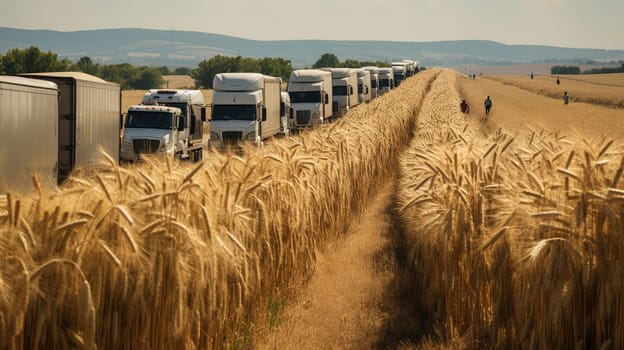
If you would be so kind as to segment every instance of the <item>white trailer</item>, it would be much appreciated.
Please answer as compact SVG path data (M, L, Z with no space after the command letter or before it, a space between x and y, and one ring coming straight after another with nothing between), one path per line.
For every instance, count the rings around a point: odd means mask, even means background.
M26 194L32 191L33 187L32 176L36 174L42 186L51 188L57 185L58 129L58 90L57 85L51 82L12 76L0 76L0 195L9 192Z
M259 145L266 139L280 133L280 123L281 79L257 73L218 73L213 80L212 109L212 127L210 141L213 146L223 148L229 145L238 145L243 141L254 142Z
M371 80L370 89L371 95L371 99L372 99L376 98L379 94L378 95L379 77L379 68L375 66L364 66L366 67L362 67L362 69L369 71Z
M393 72L394 78L394 82L395 86L399 86L401 83L406 77L407 68L408 64L404 62L393 62L392 65Z
M333 113L332 102L333 95L332 78L331 72L322 70L312 69L303 69L301 70L296 70L291 73L287 90L290 96L292 112L290 116L290 128L295 129L320 125L326 120L332 117Z
M385 68L379 68L379 84L378 95L382 95L387 92L388 92L395 87L394 82L394 76L393 69L384 67Z
M203 96L200 90L151 89L144 95L141 104L147 106L164 106L178 109L177 115L173 116L171 111L155 108L143 108L139 106L131 106L126 114L120 159L130 161L138 160L141 154L154 154L159 153L168 154L176 158L197 161L202 160L204 124L206 120L206 114Z
M331 68L333 92L332 108L335 115L343 115L347 113L349 109L359 104L359 100L356 94L358 81L357 78L357 73L354 69L346 68Z
M356 69L358 80L358 98L360 103L366 103L370 102L371 98L371 75L369 71L364 69Z
M102 159L101 151L105 152L115 160L119 157L121 106L121 90L119 84L111 83L91 75L79 72L51 72L47 73L30 73L22 76L54 82L59 89L58 128L59 132L58 147L58 179L59 183L65 180L70 174L73 169L90 167L99 164Z

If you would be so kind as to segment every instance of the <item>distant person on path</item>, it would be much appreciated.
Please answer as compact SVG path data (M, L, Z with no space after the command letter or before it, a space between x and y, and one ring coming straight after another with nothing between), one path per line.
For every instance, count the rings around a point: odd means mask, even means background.
M469 114L470 108L468 103L464 100L463 99L460 105L461 112L465 114Z
M560 81L559 77L557 77L556 84L559 85L560 85Z
M564 93L563 99L564 103L564 105L568 105L569 100L569 96L566 90Z
M531 80L535 79L534 78L534 75L532 71L530 75Z
M490 97L491 96L487 96L487 97L484 102L485 109L486 115L486 116L489 115L492 105L492 101Z

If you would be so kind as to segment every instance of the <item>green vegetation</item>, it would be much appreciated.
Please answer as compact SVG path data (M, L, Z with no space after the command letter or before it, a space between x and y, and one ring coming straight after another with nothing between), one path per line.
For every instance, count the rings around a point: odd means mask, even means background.
M342 64L338 58L335 54L325 53L316 61L312 67L313 68L331 67L336 68L342 67L347 68L358 68L366 66L391 67L391 64L386 62L376 61L359 61L351 59L346 59Z
M624 73L624 63L619 67L608 67L596 68L589 70L583 71L583 74L599 74L620 73Z
M551 68L551 74L555 75L558 74L580 74L581 72L580 68L577 66L554 66L552 67Z
M17 75L15 74L42 72L79 71L97 76L105 80L118 83L122 89L146 89L160 86L164 81L162 77L163 73L165 67L158 68L145 66L137 67L127 63L106 65L101 65L93 62L91 58L86 56L82 57L74 64L66 58L59 59L57 54L50 51L46 52L42 52L39 48L32 46L26 49L13 49L6 53L6 55L0 56L0 74Z
M234 72L253 72L260 73L276 77L281 77L284 81L288 80L293 69L291 61L283 58L269 58L267 57L259 59L251 58L244 58L240 56L234 57L218 55L206 60L200 62L198 68L190 72L191 77L195 80L197 86L205 88L211 88L213 81L215 75L219 73Z
M160 86L164 83L163 75L190 75L195 81L196 87L211 88L214 77L217 73L232 72L255 72L277 77L281 77L283 81L288 81L293 69L291 61L283 58L250 58L238 56L234 57L219 55L200 62L197 68L181 67L172 70L166 66L157 67L137 66L128 63L112 64L102 64L96 63L89 57L83 56L75 63L66 58L59 59L58 54L51 52L42 52L39 48L32 46L24 50L16 48L8 52L5 56L0 55L0 74L16 75L24 73L70 71L78 71L97 76L105 80L118 83L122 89L147 89ZM367 66L389 67L389 63L378 61L361 61L350 59L341 62L335 54L325 53L314 64L311 68L334 67L357 68Z

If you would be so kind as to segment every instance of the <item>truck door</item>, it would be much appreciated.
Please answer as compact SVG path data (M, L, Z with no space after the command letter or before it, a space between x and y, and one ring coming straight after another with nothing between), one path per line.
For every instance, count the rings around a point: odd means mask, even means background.
M58 169L58 180L60 184L68 177L75 164L75 137L76 125L74 85L70 80L57 80L59 91L59 120Z
M266 117L264 117L266 114L263 115L263 111L265 111L262 107L262 105L258 105L257 108L257 114L256 112L257 118L257 123L256 121L257 129L257 137L258 135L261 139L263 138L262 131L262 121L266 119Z

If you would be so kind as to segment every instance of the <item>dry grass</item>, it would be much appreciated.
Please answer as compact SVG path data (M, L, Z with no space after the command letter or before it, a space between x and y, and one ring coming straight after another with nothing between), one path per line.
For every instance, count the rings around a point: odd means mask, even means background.
M623 238L624 192L621 176L624 169L624 147L613 139L589 140L565 137L544 132L530 131L513 136L498 132L484 139L482 121L464 118L458 111L459 98L454 77L446 74L435 82L419 116L419 132L412 144L412 149L402 156L397 209L408 253L407 258L413 269L414 298L432 319L443 343L455 343L459 339L469 339L469 348L622 348L624 344L624 285L622 281L624 242Z
M355 108L343 119L326 127L301 133L298 137L278 140L261 149L247 148L243 155L209 153L205 163L191 165L150 159L144 164L127 168L116 167L112 160L93 175L74 175L60 191L22 198L9 195L0 216L0 348L12 349L31 348L62 349L72 348L131 349L197 349L239 347L246 344L250 329L261 326L270 296L311 274L316 249L343 232L392 169L400 150L410 139L415 126L416 109L436 71L431 69L403 83L400 88L366 105Z
M484 111L483 102L486 96L491 95L494 104L488 122L479 124L479 127L496 130L500 128L510 133L517 133L532 129L543 129L575 137L599 138L604 136L612 138L619 138L624 136L624 109L611 108L585 103L572 102L568 105L563 105L563 100L540 95L490 79L479 79L473 80L462 77L458 77L461 96L470 103L471 112L468 116L469 119L480 119L484 117Z
M570 96L570 100L574 102L583 102L603 106L624 109L624 74L607 74L605 75L576 75L570 76L564 75L559 77L561 81L560 86L555 83L557 76L547 75L537 75L533 81L527 76L504 75L496 76L486 76L485 79L490 79L510 85L542 95L558 99L562 99L564 92L567 91Z
M165 81L161 88L178 89L195 89L195 80L191 76L187 75L163 75L163 80Z

